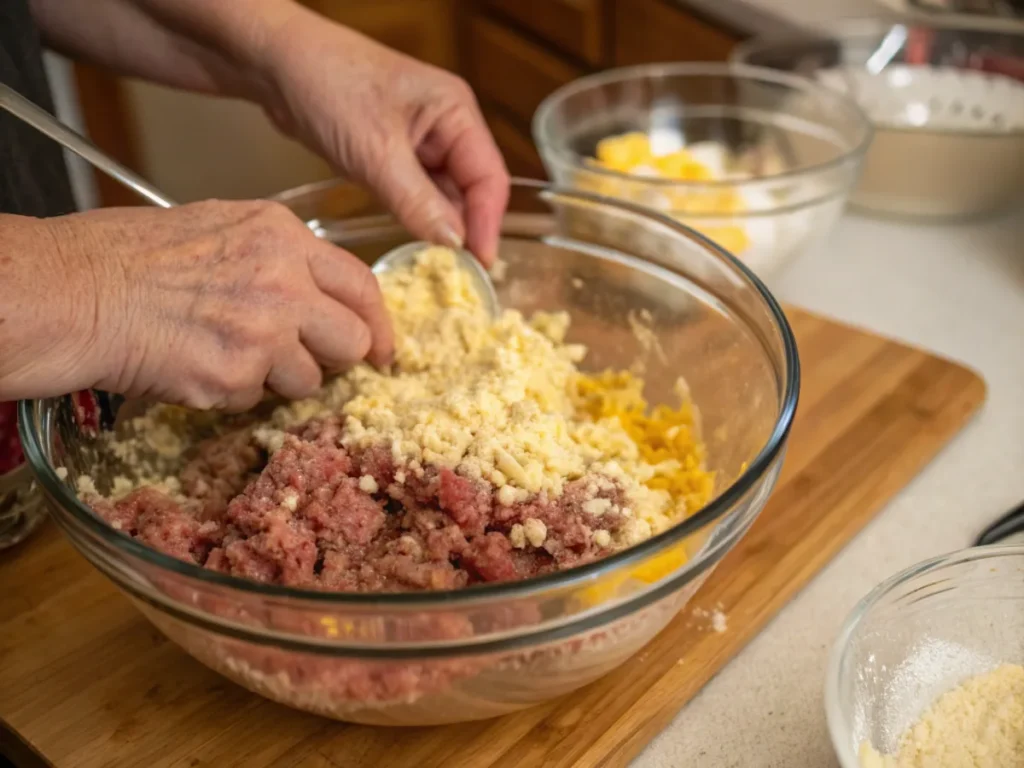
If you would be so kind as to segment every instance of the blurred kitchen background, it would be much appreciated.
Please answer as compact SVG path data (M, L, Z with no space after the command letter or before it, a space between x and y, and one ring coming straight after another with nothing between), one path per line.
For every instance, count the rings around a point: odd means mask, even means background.
M589 71L643 62L725 60L736 43L755 36L782 34L847 18L897 14L963 18L981 29L1024 28L1018 10L1024 3L1005 0L305 0L306 6L408 54L459 73L472 83L512 173L536 178L545 175L529 134L529 122L537 105L551 90ZM71 64L52 54L48 61L61 117L90 135L102 147L179 200L258 197L333 175L329 166L297 144L277 134L261 110L246 103L189 94L114 76L96 69ZM137 203L133 196L106 179L98 179L75 158L70 163L80 207Z
M584 73L619 65L675 60L725 60L736 43L753 36L782 33L843 18L884 14L887 10L914 11L913 3L954 5L953 0L306 0L305 5L407 54L457 72L472 83L512 173L534 177L545 176L530 135L529 122L538 103L552 90ZM69 63L51 54L48 63L61 117L90 135L100 145L178 200L258 197L333 175L329 166L297 144L277 134L261 110L246 103L182 93ZM133 195L70 159L76 194L81 207L138 203ZM1016 23L992 12L993 23Z

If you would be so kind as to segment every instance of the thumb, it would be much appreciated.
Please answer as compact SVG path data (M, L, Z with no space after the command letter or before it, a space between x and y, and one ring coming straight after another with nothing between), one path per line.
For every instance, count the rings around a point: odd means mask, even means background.
M365 180L400 221L414 237L438 244L461 248L466 237L462 219L451 202L429 176L410 147L406 146L396 152L392 151L387 158L366 169Z

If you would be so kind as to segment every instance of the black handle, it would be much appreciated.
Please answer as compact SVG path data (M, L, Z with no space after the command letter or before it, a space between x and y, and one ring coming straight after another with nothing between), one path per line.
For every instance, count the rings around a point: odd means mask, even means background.
M1024 530L1024 501L1022 503L992 523L980 534L975 543L977 547L996 543L1016 533Z

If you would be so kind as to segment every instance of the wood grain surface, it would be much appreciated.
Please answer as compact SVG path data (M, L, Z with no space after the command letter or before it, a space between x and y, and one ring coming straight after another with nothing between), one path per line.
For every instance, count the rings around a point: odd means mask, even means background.
M436 728L388 729L342 724L292 711L246 692L194 662L148 625L126 600L66 544L52 525L24 546L0 557L0 751L18 766L54 765L60 768L244 766L248 768L325 768L329 766L486 766L625 766L701 687L950 440L985 399L985 384L971 371L927 353L796 310L788 310L799 342L805 376L801 402L783 474L774 496L750 532L719 566L694 600L658 637L619 670L586 688L548 704L491 721ZM694 618L693 609L720 605L728 617L728 628L721 635Z

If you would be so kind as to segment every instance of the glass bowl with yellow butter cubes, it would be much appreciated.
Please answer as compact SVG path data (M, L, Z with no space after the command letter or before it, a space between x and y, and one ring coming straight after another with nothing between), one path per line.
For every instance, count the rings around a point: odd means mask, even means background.
M853 101L795 75L739 64L651 64L612 70L576 80L555 91L539 106L533 121L534 138L550 177L555 183L629 201L665 213L704 235L765 277L824 239L843 209L857 178L873 132L869 121ZM608 222L594 222L595 228L612 225Z

